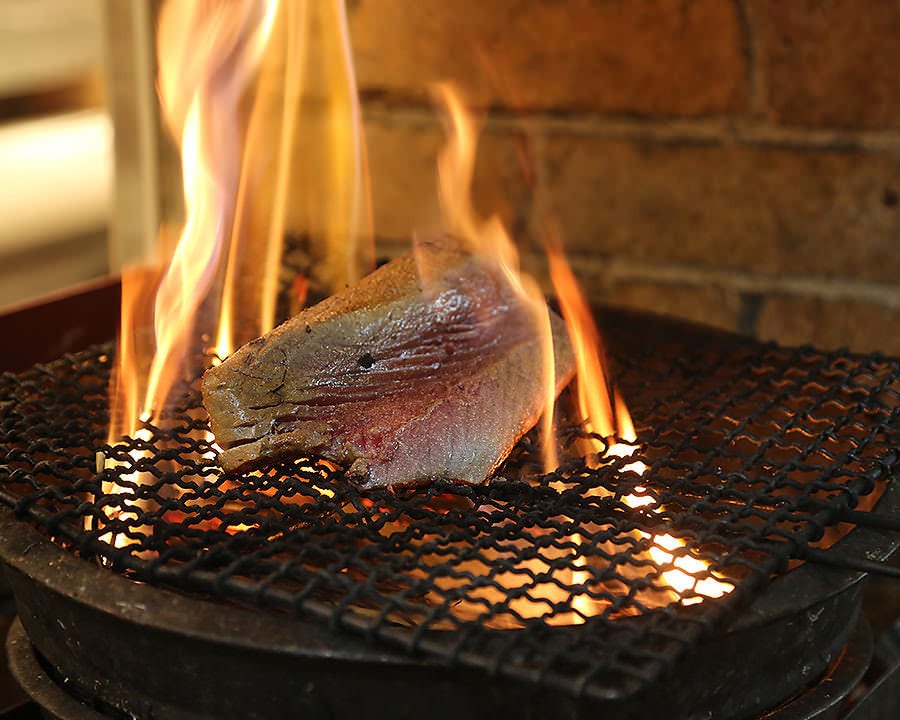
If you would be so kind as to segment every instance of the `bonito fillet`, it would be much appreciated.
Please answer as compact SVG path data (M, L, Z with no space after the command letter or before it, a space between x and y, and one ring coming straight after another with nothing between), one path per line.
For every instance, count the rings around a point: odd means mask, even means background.
M221 452L219 462L226 471L246 470L274 461L309 455L320 456L345 466L352 478L365 487L424 482L440 478L483 483L540 416L547 401L542 383L542 350L536 318L497 266L465 251L455 240L428 243L380 268L355 285L298 314L263 337L250 342L203 376L202 393ZM575 371L572 351L562 320L551 311L557 394Z

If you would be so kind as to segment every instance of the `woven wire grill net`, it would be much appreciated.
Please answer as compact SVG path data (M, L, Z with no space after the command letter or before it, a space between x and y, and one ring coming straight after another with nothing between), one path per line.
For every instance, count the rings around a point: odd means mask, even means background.
M772 575L785 571L800 547L826 538L843 508L854 507L893 473L898 437L900 362L882 357L787 349L648 318L613 318L607 331L615 350L611 358L617 385L633 412L639 439L626 453L582 455L584 434L572 419L560 433L564 459L557 472L542 475L535 437L527 435L488 484L473 487L439 481L416 489L361 491L323 459L307 458L239 476L220 472L195 381L182 386L171 411L156 425L111 446L106 444L111 347L98 347L16 375L0 375L0 440L6 460L0 467L0 499L56 542L133 578L248 605L310 616L412 651L592 696L623 697L657 677L712 628L723 625ZM97 468L97 451L103 451L106 468Z

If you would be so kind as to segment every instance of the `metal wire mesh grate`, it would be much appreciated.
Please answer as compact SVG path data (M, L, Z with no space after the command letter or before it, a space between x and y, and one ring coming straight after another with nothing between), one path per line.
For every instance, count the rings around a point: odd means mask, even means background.
M626 452L582 455L584 434L571 418L561 433L565 460L555 473L542 475L534 438L527 435L490 483L476 488L444 482L413 490L361 492L325 461L310 457L238 477L219 471L195 384L185 384L165 421L113 446L105 445L110 347L100 347L0 380L0 499L58 543L134 578L239 603L314 617L412 651L594 696L615 697L633 693L685 653L706 632L726 621L774 574L783 572L808 542L827 542L844 509L854 507L893 474L899 436L900 362L876 356L785 349L645 317L613 316L606 331L616 351L611 359L616 380L636 419L639 440ZM103 451L106 466L98 469L96 452Z

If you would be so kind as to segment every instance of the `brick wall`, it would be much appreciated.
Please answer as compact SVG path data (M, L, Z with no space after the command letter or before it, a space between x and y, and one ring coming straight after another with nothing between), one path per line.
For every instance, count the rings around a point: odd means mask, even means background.
M366 123L376 231L382 253L405 247L411 230L433 224L435 156L444 136L428 98L427 83L454 78L486 118L474 191L479 208L499 212L521 245L527 266L541 272L540 241L548 218L559 222L572 263L593 299L661 311L779 341L900 352L900 5L892 0L350 0L351 29Z

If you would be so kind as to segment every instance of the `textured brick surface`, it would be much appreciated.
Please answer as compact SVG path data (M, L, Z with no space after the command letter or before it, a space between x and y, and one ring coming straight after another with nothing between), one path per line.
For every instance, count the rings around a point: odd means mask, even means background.
M637 309L683 318L688 320L731 330L738 330L741 305L741 296L737 289L721 284L681 281L676 278L665 281L636 277L622 277L610 272L602 259L574 255L569 257L571 267L589 301L593 303ZM522 255L522 268L537 277L548 296L554 294L547 272L547 262L541 253L528 252Z
M348 4L360 88L363 92L375 229L381 256L405 251L412 232L434 232L441 226L436 187L436 160L445 137L439 122L411 105L428 103L427 83L458 79L472 105L502 110L483 133L472 196L481 215L496 212L527 249L523 264L543 276L546 264L534 252L544 219L535 209L546 207L561 225L566 246L592 300L667 313L731 329L755 320L761 336L782 341L900 352L900 313L887 302L833 299L835 289L872 298L866 283L900 284L900 132L859 133L900 127L900 3L880 0L351 0ZM509 126L509 109L541 110L528 120L538 142ZM289 208L289 230L302 231L297 218L312 194L297 191ZM760 307L740 301L759 275ZM161 190L164 205L176 207L177 182ZM294 162L310 164L310 149L297 143ZM542 194L536 204L531 189L536 169ZM808 289L809 295L795 296L771 287Z
M391 239L408 239L413 231L428 232L440 227L440 211L437 198L437 157L446 140L444 132L438 123L417 123L369 118L366 122L366 130L376 236ZM528 178L531 173L530 153L526 150L525 139L513 131L487 128L483 133L478 152L472 195L476 210L484 216L490 213L498 213L508 230L515 235L521 233L525 225L531 194Z
M723 0L493 0L357 0L349 18L361 89L408 98L423 98L427 83L453 78L461 82L473 103L524 108L569 109L683 116L741 111L747 98L745 54L736 4Z
M865 127L900 127L900 4L893 0L755 0L763 46L763 69L769 89L770 110L774 118L785 123L815 126Z
M683 318L687 320L731 330L737 330L740 307L740 296L734 289L717 286L701 286L684 283L662 283L649 280L621 279L608 283L598 300L606 304L648 311Z
M863 300L848 300L774 295L766 298L759 318L758 333L762 339L773 339L792 345L811 343L824 348L848 347L853 350L863 352L880 351L900 357L900 309Z
M558 134L548 141L547 181L549 204L562 224L567 247L577 252L626 255L638 259L791 274L862 278L893 282L900 276L900 208L889 199L900 186L900 160L884 155L729 146L677 145Z

